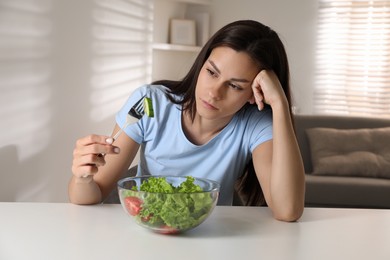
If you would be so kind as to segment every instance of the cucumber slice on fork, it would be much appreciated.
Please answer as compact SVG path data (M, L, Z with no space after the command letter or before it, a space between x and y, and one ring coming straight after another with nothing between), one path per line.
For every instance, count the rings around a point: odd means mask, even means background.
M147 97L145 97L144 100L144 108L145 112L148 117L154 117L154 113L152 99Z

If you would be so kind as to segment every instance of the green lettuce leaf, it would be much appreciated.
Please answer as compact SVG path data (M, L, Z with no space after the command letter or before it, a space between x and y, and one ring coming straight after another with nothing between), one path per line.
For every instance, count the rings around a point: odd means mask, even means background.
M212 206L213 202L209 193L202 193L202 188L198 185L194 184L194 178L190 176L187 176L185 181L176 187L166 181L165 177L151 177L140 185L140 191L151 192L146 195L145 194L142 209L139 215L140 220L145 220L146 218L149 225L156 226L166 225L178 229L187 229L203 221Z

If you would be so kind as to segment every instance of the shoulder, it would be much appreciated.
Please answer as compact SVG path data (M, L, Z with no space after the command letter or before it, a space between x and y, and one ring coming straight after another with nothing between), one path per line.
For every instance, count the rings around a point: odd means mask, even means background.
M180 106L172 102L170 98L171 95L168 88L162 85L145 85L141 87L137 95L140 97L148 97L151 101L154 114L152 118L147 117L143 117L141 121L144 125L145 129L155 125L159 128L164 125L168 122L177 119L173 117L175 111L181 111Z
M266 108L261 111L258 110L256 106L247 106L237 113L237 119L236 128L237 132L241 133L243 139L243 143L248 144L251 151L259 144L268 140L272 139L273 132L272 109Z
M128 99L126 103L130 106L137 102L137 101L143 97L147 97L151 99L154 107L158 107L165 106L171 103L169 98L167 97L169 96L173 96L169 93L169 89L163 85L159 85L145 84L135 89L131 94Z
M165 86L159 85L155 85L145 84L133 90L122 107L118 113L121 119L125 120L128 112L138 101L144 97L147 97L151 99L153 104L153 108L159 108L158 111L162 108L167 106L171 103L167 95L168 90Z
M139 97L145 96L148 97L161 97L166 96L168 92L168 88L162 85L156 85L146 84L137 88L132 94L133 95L135 95Z
M244 122L248 125L256 125L260 124L265 125L272 125L272 109L267 107L261 111L257 110L257 106L252 105L248 105L242 109L237 113L237 117L239 121Z
M146 86L141 87L145 89L144 92L143 96L150 98L152 102L154 108L157 108L162 112L168 109L168 110L172 108L178 106L172 102L172 98L174 99L177 97L170 93L168 88L162 85L146 85Z

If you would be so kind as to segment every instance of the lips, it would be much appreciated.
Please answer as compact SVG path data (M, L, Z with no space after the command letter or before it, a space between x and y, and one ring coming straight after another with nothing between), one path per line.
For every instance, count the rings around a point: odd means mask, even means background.
M219 109L210 103L206 101L201 99L201 101L203 105L206 109L213 110L217 110Z

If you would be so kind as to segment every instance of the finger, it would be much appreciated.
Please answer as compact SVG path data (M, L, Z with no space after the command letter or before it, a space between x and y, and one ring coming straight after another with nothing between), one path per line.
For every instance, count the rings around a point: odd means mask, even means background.
M256 101L258 108L259 111L263 110L265 105L264 101L262 100L258 101Z
M81 148L81 152L84 154L119 154L120 152L120 148L116 146L110 145L106 145L94 144L92 145L86 146Z
M99 154L88 154L83 156L75 158L74 161L74 165L78 165L82 166L87 165L94 165L97 167L104 166L106 163L104 156L103 156Z
M91 145L84 146L80 146L75 148L73 154L74 157L83 156L90 154L116 154L120 153L120 148L116 146L111 145L93 144L89 144Z
M255 78L253 81L252 86L252 90L254 95L256 99L261 100L262 98L262 72L264 71L261 71Z
M76 142L76 146L86 146L92 144L112 144L114 140L113 139L112 137L108 136L92 134L93 135L89 135L77 140Z
M252 85L252 89L255 99L260 99L261 97L260 98L261 94L261 86L257 80L255 79Z
M84 164L76 163L76 160L74 160L72 167L73 176L74 175L78 177L81 177L89 175L93 175L97 173L98 171L98 167L94 164Z
M254 100L257 105L259 110L262 110L264 107L264 97L261 88L260 84L255 80L253 84L252 83L252 87L254 98Z
M80 166L72 168L72 171L75 176L80 178L88 176L95 175L98 171L98 169L96 165L83 165L85 166Z
M72 170L74 174L74 175L83 177L84 176L96 174L98 170L98 167L104 166L106 163L104 156L103 156L99 154L89 154L87 155L74 158L73 163Z

